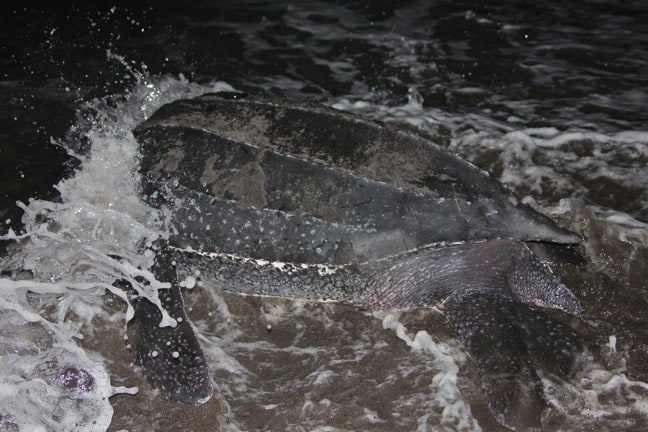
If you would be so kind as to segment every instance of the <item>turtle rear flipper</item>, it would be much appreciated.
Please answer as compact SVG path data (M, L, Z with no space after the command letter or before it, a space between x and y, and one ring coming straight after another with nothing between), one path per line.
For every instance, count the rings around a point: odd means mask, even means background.
M529 429L540 428L542 415L547 405L541 381L536 371L537 360L551 372L563 376L569 373L577 349L582 349L582 343L574 332L550 317L510 298L491 291L466 290L453 292L444 302L444 312L473 360L479 374L482 391L492 412L500 422L516 429Z
M192 405L199 405L209 400L213 394L213 387L205 357L184 309L184 304L174 268L171 264L171 258L160 253L156 259L153 269L158 279L171 282L171 288L159 291L160 303L177 322L176 327L159 327L162 316L157 306L145 299L139 298L134 301L136 329L136 363L142 368L146 380L168 398Z

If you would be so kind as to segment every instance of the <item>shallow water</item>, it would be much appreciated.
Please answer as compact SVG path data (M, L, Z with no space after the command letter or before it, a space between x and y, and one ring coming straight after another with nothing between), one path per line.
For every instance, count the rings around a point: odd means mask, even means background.
M0 430L213 430L218 427L234 430L498 430L478 390L474 369L441 316L429 310L377 317L343 306L226 295L197 285L187 296L191 319L200 332L219 395L203 406L190 408L158 398L134 371L124 294L111 284L117 278L152 277L136 269L149 267L152 256L140 253L143 246L166 234L162 228L165 215L145 206L137 196L137 146L129 131L165 102L210 91L232 89L308 98L379 121L394 122L413 129L488 170L536 208L583 235L584 265L564 265L555 270L583 303L582 319L563 318L585 335L593 355L569 384L545 381L555 407L544 419L545 430L640 430L648 421L648 342L646 315L648 296L648 115L648 38L643 27L648 18L641 2L588 2L517 7L464 2L398 2L390 6L365 6L361 2L249 3L238 1L170 8L41 10L12 6L2 28L2 106L0 208L6 250L0 262L1 351ZM154 299L155 291L136 284L143 294Z

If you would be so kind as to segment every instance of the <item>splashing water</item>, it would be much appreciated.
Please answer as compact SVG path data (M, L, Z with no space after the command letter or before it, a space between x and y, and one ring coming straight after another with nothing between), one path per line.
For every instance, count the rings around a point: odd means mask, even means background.
M106 291L125 301L126 310L124 323L134 315L126 293L112 285L118 279L129 281L138 294L158 304L157 291L170 285L157 281L148 268L152 265L154 254L147 250L156 239L167 236L164 225L164 214L143 204L138 195L138 146L130 131L160 106L175 99L190 97L210 91L232 90L230 86L219 82L205 86L190 84L183 77L151 79L138 72L133 72L137 84L127 94L85 103L78 112L76 122L65 139L55 142L80 161L80 167L73 176L60 182L56 187L60 194L60 202L31 199L27 204L17 203L24 212L22 219L24 230L18 234L11 230L1 239L15 242L0 262L3 274L0 284L0 333L3 337L0 346L0 369L2 373L0 388L0 421L5 428L23 430L106 430L111 421L113 410L107 398L117 393L136 393L137 389L111 385L109 374L100 356L78 347L85 335L92 332L92 319L109 314L102 307ZM175 321L165 313L161 325L174 325Z

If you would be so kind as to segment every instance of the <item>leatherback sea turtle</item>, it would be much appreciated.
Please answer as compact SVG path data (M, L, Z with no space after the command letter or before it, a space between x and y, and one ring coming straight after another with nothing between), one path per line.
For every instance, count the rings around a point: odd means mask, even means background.
M162 279L173 282L170 290L161 290L161 302L172 317L181 318L176 328L161 328L158 308L145 300L135 301L139 329L136 356L149 382L171 398L194 405L209 399L213 391L205 359L184 310L177 274L199 274L205 286L234 292L346 302L366 310L435 307L443 312L474 361L488 405L501 423L516 423L510 417L543 404L543 393L536 370L544 370L565 376L583 343L574 331L543 313L538 307L559 309L578 316L580 303L544 263L543 243L571 244L581 240L577 234L564 229L521 202L489 174L413 133L348 115L317 104L267 97L250 97L239 94L210 94L189 100L180 100L164 106L133 131L141 147L142 194L151 205L170 208L172 233L167 243L161 244L154 268Z

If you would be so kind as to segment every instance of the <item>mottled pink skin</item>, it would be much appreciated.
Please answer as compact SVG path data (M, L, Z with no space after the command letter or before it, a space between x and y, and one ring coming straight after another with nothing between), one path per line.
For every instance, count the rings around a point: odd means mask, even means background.
M578 300L559 280L544 263L535 256L524 243L519 241L498 239L489 241L477 242L426 250L407 257L385 270L378 271L369 278L363 289L358 290L353 300L355 304L368 309L416 308L435 305L454 292L464 290L491 291L524 303L549 308L557 308L576 315L580 313L580 306Z

